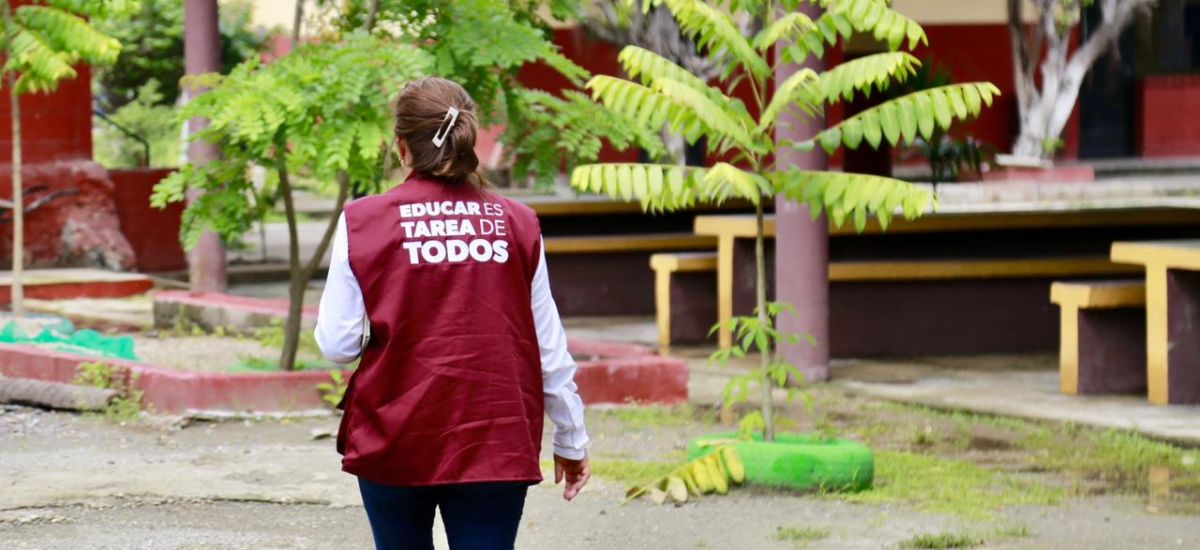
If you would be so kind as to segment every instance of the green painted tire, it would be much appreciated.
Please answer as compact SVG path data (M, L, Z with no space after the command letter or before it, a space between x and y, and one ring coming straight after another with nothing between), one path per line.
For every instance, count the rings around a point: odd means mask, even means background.
M828 440L809 435L795 434L778 434L774 442L763 442L760 435L753 440L741 441L733 444L745 465L747 482L759 485L804 490L843 491L861 491L872 487L874 472L873 452L867 446L854 441L839 439ZM688 460L703 456L711 452L713 447L701 446L708 441L739 438L736 433L724 433L697 437L688 443Z

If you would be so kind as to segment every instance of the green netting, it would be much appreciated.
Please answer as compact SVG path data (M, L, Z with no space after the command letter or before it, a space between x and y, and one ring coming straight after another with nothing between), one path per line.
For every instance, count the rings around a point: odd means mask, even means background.
M76 330L71 322L62 318L36 323L41 330L34 336L30 336L14 323L10 322L0 330L0 343L34 345L41 348L87 356L122 359L134 361L138 360L134 347L134 340L128 336L106 336L90 329Z

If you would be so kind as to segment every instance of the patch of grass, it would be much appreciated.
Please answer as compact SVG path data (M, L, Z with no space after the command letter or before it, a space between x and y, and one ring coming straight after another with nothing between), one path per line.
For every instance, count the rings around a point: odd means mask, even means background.
M269 326L259 328L255 331L255 335L261 345L268 347L282 349L285 339L283 320L278 318L274 318ZM301 330L298 349L299 353L321 356L321 352L319 347L315 340L315 336L312 330Z
M684 461L640 461L625 459L608 459L596 457L589 462L592 474L598 477L632 486L641 486L661 478L669 473L682 464ZM554 471L552 462L549 466L549 470Z
M981 426L1013 434L1014 449L1022 452L1031 467L1037 470L1066 474L1077 479L1087 479L1105 482L1118 490L1145 491L1148 484L1148 473L1152 467L1168 467L1171 472L1171 485L1177 487L1200 482L1200 462L1175 445L1154 440L1130 431L1093 429L1072 423L1039 422L1013 418L957 412L949 412L918 406L893 403L884 403L863 408L879 413L894 412L922 416L932 420L952 421L957 427L956 434L946 439L950 450L966 450L970 434ZM906 444L919 446L937 441L921 441L923 434L919 434Z
M802 548L812 542L828 538L831 534L829 530L825 529L806 527L777 527L775 539L784 542L790 542L794 545Z
M609 416L616 419L628 427L634 429L640 429L654 427L682 427L694 422L709 424L715 422L715 412L698 412L687 403L673 406L655 405L632 405L601 411L600 414Z
M1008 524L997 527L993 533L993 537L1000 540L1011 539L1029 538L1034 535L1026 524Z
M133 387L138 376L125 368L118 367L102 362L80 363L76 369L76 376L72 384L98 388L116 390L117 396L99 413L108 421L123 424L135 423L139 421L142 408L143 391Z
M243 357L239 362L229 367L227 372L239 373L280 372L279 359L269 359L257 357ZM328 370L332 370L337 366L327 361L316 360L297 358L295 365L295 371Z
M1085 476L1113 481L1130 488L1143 488L1147 483L1147 475L1151 467L1167 467L1176 472L1179 481L1189 478L1200 480L1200 465L1184 463L1186 454L1180 447L1148 439L1137 434L1116 430L1103 431L1080 429L1073 434L1043 430L1029 436L1022 442L1022 446L1032 451L1037 451L1033 460L1041 468L1079 473Z
M983 545L984 541L977 536L961 533L952 533L923 534L915 536L902 542L900 547L906 549L927 549L934 550L975 548Z
M950 514L972 519L989 519L1000 509L1007 506L1057 504L1063 496L1061 490L1020 480L1011 476L990 470L966 461L948 459L906 452L881 451L876 454L875 488L865 492L844 494L831 494L829 497L864 503L905 503L929 512Z

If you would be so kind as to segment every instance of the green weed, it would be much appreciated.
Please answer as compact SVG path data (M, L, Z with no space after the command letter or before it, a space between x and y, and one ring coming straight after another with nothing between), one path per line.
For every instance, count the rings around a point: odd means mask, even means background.
M348 378L344 376L342 371L338 370L334 370L330 372L331 382L325 383L320 383L316 386L321 395L323 400L332 408L336 408L343 398L348 387Z
M142 401L144 392L134 387L137 375L124 368L116 367L104 362L80 363L76 370L76 376L72 383L77 385L116 390L118 395L100 413L106 420L122 424L133 423L139 420L142 409Z
M986 469L970 462L904 452L882 451L876 454L875 489L858 493L828 495L829 497L864 503L906 503L929 512L950 514L972 519L988 519L1004 506L1057 504L1062 498L1062 490L1024 481L1005 474Z
M632 486L639 486L647 484L665 476L680 466L684 459L670 460L641 461L625 459L608 459L596 457L590 461L591 473L598 477Z
M791 542L794 546L802 548L812 542L828 538L831 534L830 530L825 529L806 527L777 527L775 539L784 542Z
M1074 472L1087 477L1108 480L1131 488L1144 488L1147 482L1147 474L1151 467L1167 467L1177 471L1181 479L1194 478L1200 480L1200 465L1186 464L1184 451L1178 447L1146 438L1137 434L1121 431L1080 430L1073 436L1048 430L1041 430L1032 434L1022 442L1022 447L1036 452L1033 461L1037 466L1047 469Z
M1148 484L1148 472L1153 466L1171 469L1171 485L1177 487L1200 482L1200 464L1180 447L1151 439L1136 433L1120 430L1103 430L1085 427L1072 423L1037 422L1014 418L937 410L925 407L893 403L883 403L863 408L880 413L897 412L925 417L928 422L941 421L952 422L956 425L955 436L946 438L952 450L967 450L973 430L984 427L1012 434L1014 450L1021 451L1031 469L1066 474L1076 479L1096 480L1109 483L1117 490L1144 491ZM936 441L918 434L906 443L912 446L924 446ZM872 435L886 436L885 432L876 432L870 425Z
M900 546L905 549L929 549L933 550L974 548L983 545L984 541L977 536L960 533L938 533L936 534L923 534L915 536L902 542Z
M627 427L634 429L641 429L655 427L683 427L695 422L707 425L715 423L715 412L711 411L699 412L687 403L673 406L657 405L649 405L643 406L633 405L602 411L598 414L611 417L619 421Z
M270 325L257 329L254 334L260 344L266 347L282 349L285 339L283 320L276 318L271 321ZM321 352L314 335L312 331L306 330L300 331L299 352L302 354L308 354L320 356Z

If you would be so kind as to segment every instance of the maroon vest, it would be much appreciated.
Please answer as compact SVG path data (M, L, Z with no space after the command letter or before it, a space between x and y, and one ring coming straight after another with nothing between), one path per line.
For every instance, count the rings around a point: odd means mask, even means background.
M544 409L540 355L531 307L531 283L540 255L540 227L534 211L519 202L473 187L412 178L383 195L356 200L345 208L350 266L361 288L372 335L349 385L337 444L345 471L378 483L408 486L497 481L542 481L539 463Z

